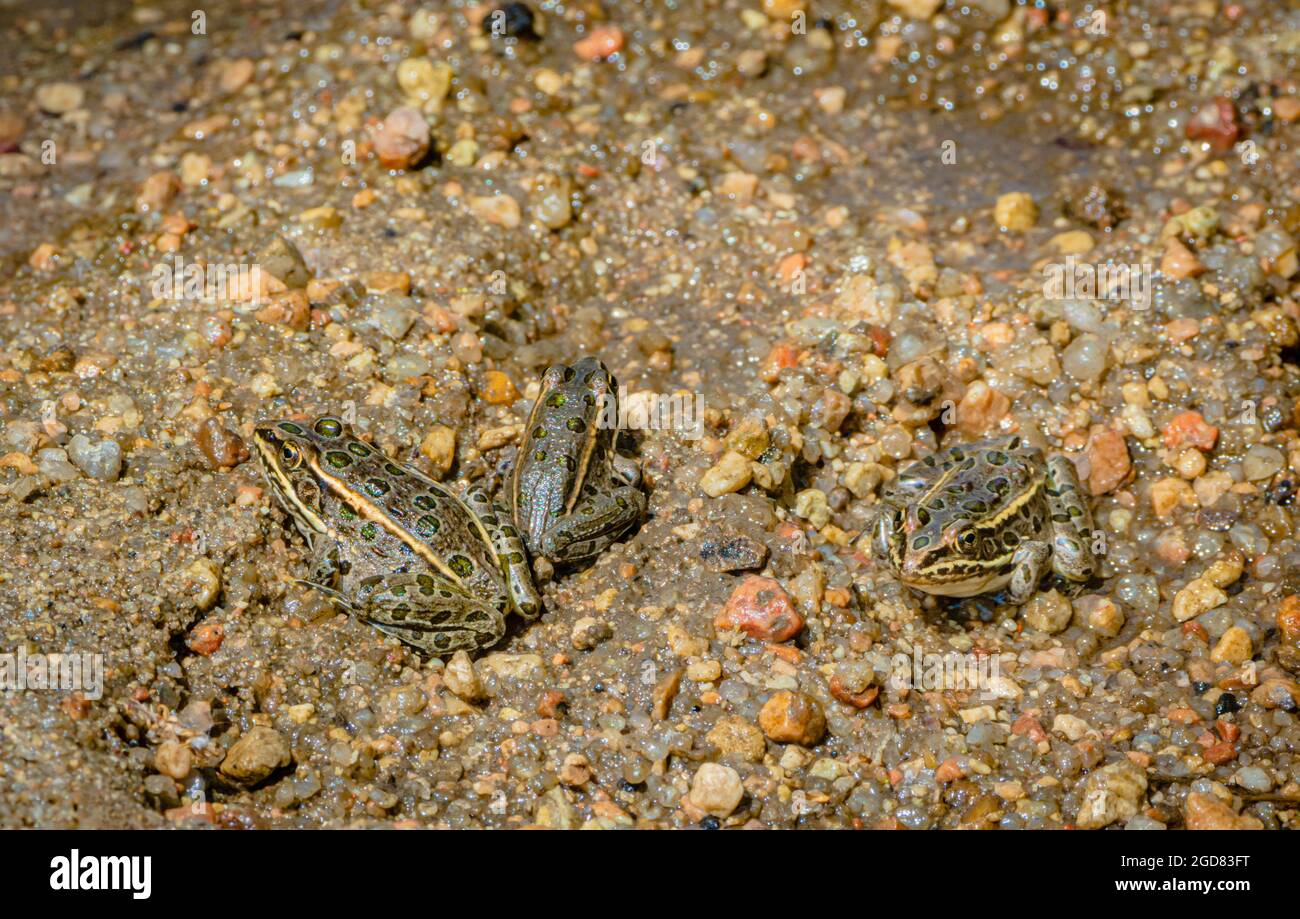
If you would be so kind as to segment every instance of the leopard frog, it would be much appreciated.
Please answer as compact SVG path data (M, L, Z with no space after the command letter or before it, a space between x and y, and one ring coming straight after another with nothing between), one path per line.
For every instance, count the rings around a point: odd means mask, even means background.
M634 461L616 454L617 383L604 364L595 357L584 357L571 366L553 365L543 375L540 392L530 413L514 467L510 490L516 525L530 552L554 562L573 563L599 554L639 521L646 511L646 498L639 488L639 469Z
M874 552L906 586L931 594L965 597L1006 588L1010 600L1019 604L1030 598L1049 569L1070 582L1087 582L1095 571L1091 515L1071 461L1062 456L1047 457L1015 435L957 446L930 455L904 469L884 492L873 536Z
M424 652L437 655L489 647L503 636L509 611L531 619L540 614L541 602L531 578L522 542L507 513L477 487L457 493L414 469L393 461L354 435L339 419L326 416L307 424L285 419L257 426L253 439L261 466L273 492L307 541L313 559L309 584L329 595L355 615Z

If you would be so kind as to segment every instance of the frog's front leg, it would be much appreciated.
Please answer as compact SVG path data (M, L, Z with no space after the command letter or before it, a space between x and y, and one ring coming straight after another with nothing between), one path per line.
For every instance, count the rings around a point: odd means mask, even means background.
M1088 582L1093 576L1097 564L1091 548L1093 524L1088 505L1079 483L1073 464L1063 456L1052 456L1047 461L1047 478L1045 490L1052 530L1052 568L1063 579L1078 583Z
M540 536L539 545L542 555L553 562L574 562L599 554L645 515L646 497L639 489L629 486L616 486L604 492L583 495L570 513L555 517Z
M472 652L491 646L501 639L506 629L505 615L502 610L461 590L450 582L427 573L375 576L362 582L352 602L353 608L359 616L379 629L428 654L441 657L463 649Z
M478 488L467 488L463 498L487 531L510 597L511 607L527 620L535 620L542 610L542 603L531 576L524 544L512 521L511 515L501 506L490 499L484 491Z
M1026 602L1034 593L1048 568L1052 551L1048 543L1041 540L1031 540L1022 543L1013 555L1011 580L1008 585L1008 596L1011 602L1018 604Z

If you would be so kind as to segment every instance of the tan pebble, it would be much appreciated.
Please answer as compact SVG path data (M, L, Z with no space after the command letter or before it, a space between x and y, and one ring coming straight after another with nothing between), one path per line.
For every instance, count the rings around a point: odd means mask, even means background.
M1150 491L1150 499L1152 507L1157 516L1162 518L1170 516L1179 506L1195 506L1196 498L1195 493L1190 484L1182 479L1171 477L1165 477L1152 484Z
M1244 568L1244 563L1242 557L1234 551L1231 555L1217 559L1209 565L1201 577L1218 588L1226 588L1237 581L1242 575Z
M713 660L696 661L687 666L686 677L695 682L712 682L718 680L723 670L719 661Z
M1077 255L1089 252L1095 245L1091 235L1087 232L1082 230L1073 230L1058 234L1051 239L1049 245L1062 255Z
M825 733L826 723L820 703L804 693L782 690L774 694L760 710L759 723L767 737L779 743L794 743L804 747L816 744Z
M377 271L367 273L364 277L364 282L367 293L376 294L385 294L392 293L404 295L409 295L411 288L411 275L406 272L397 272Z
M1122 760L1094 771L1084 783L1082 799L1075 822L1079 829L1099 829L1119 821L1124 821L1136 815L1148 785L1145 771L1129 760Z
M435 478L442 479L449 471L455 459L457 435L456 430L445 425L434 425L421 441L420 451L431 463Z
M449 93L454 73L452 67L444 62L434 62L424 58L408 58L399 64L397 70L397 81L402 90L409 96L419 101L438 103L444 100Z
M219 84L222 91L227 94L236 93L249 83L255 73L255 65L253 61L247 58L241 58L228 62L222 69Z
M1036 593L1022 609L1022 617L1026 625L1034 629L1050 634L1055 634L1067 628L1073 616L1073 610L1069 599L1063 596L1056 590Z
M721 756L734 756L751 763L761 762L766 754L766 743L762 729L741 717L732 715L721 717L705 737L707 741L717 747Z
M1190 446L1182 449L1173 458L1172 466L1181 478L1188 480L1196 479L1204 473L1207 467L1207 462L1203 453L1195 448Z
M190 773L193 763L193 757L188 745L173 741L165 741L156 748L154 755L154 767L160 773L178 781L183 779Z
M1252 658L1253 654L1252 642L1248 633L1242 628L1234 625L1225 631L1211 652L1211 660L1236 665L1244 663Z
M929 20L944 5L944 0L888 0L889 5L900 11L907 17L918 20Z
M448 688L462 700L469 703L481 702L487 698L487 692L467 652L461 649L454 654L445 667L443 678Z
M518 202L510 195L503 194L491 196L474 196L469 199L469 209L476 218L486 223L512 229L517 228L522 221L522 213Z
M256 784L270 776L275 770L289 765L291 761L291 751L287 739L275 729L258 725L251 728L233 745L221 764L220 771L224 776L246 785Z
M376 155L385 167L395 169L405 169L416 165L428 152L431 142L429 126L422 114L412 107L399 107L391 112L382 123L371 130L372 141Z
M41 243L29 256L28 263L34 270L43 272L52 269L57 263L61 251L52 243Z
M1017 232L1031 229L1038 220L1038 208L1031 196L1023 192L1012 192L1000 196L995 204L994 215L996 223L1004 229Z
M728 451L711 467L701 477L699 483L701 489L708 495L715 498L725 494L737 492L750 483L752 477L751 460L736 451Z
M1196 578L1178 591L1173 600L1172 611L1174 618L1180 622L1185 622L1222 605L1227 602L1228 596L1212 583L1202 578Z
M1074 600L1075 615L1091 630L1107 637L1116 637L1124 626L1125 618L1119 607L1109 598L1099 595L1085 595Z
M565 758L558 775L560 781L564 784L571 787L581 787L591 780L592 774L587 758L579 753L570 753Z
M165 171L161 171L153 174L143 183L137 197L137 206L140 210L150 212L157 212L166 208L172 201L181 188L180 180L172 173Z
M738 203L743 204L752 201L758 185L758 177L750 173L739 171L735 171L724 174L715 185L715 194L734 200Z
M1204 272L1205 268L1193 252L1177 238L1171 238L1166 241L1166 248L1160 264L1160 270L1163 275L1177 280L1195 277Z
M76 84L67 82L57 82L39 86L34 93L37 104L43 111L57 115L64 115L81 108L84 102L84 90Z
M744 795L744 788L739 774L731 767L713 763L704 763L697 770L692 780L689 794L691 803L700 810L717 817L727 817L736 809Z
M836 86L814 90L814 96L819 106L827 115L839 115L843 110L847 91L842 87Z

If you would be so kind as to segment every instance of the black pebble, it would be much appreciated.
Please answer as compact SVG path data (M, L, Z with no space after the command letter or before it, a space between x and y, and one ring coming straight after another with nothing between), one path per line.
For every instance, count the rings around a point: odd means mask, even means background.
M1234 694L1225 692L1217 698L1215 710L1217 716L1221 716L1239 711L1242 706Z
M499 21L506 37L536 41L540 38L534 30L534 14L527 4L520 2L512 2L496 8L482 20L482 28L485 34L495 37L499 36L499 32L494 35L494 24Z
M708 815L700 820L699 825L702 829L709 830L718 830L721 826L721 822L716 816Z

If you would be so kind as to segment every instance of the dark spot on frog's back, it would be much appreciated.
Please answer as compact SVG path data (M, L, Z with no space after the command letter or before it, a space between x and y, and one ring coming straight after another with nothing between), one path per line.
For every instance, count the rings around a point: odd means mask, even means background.
M342 424L338 419L330 417L319 418L314 426L314 430L319 436L331 438L338 437L342 432Z
M281 422L276 426L281 430L287 433L300 436L304 434L303 428L291 422Z
M352 465L352 460L347 454L340 451L331 451L326 454L326 462L335 469L342 469Z

